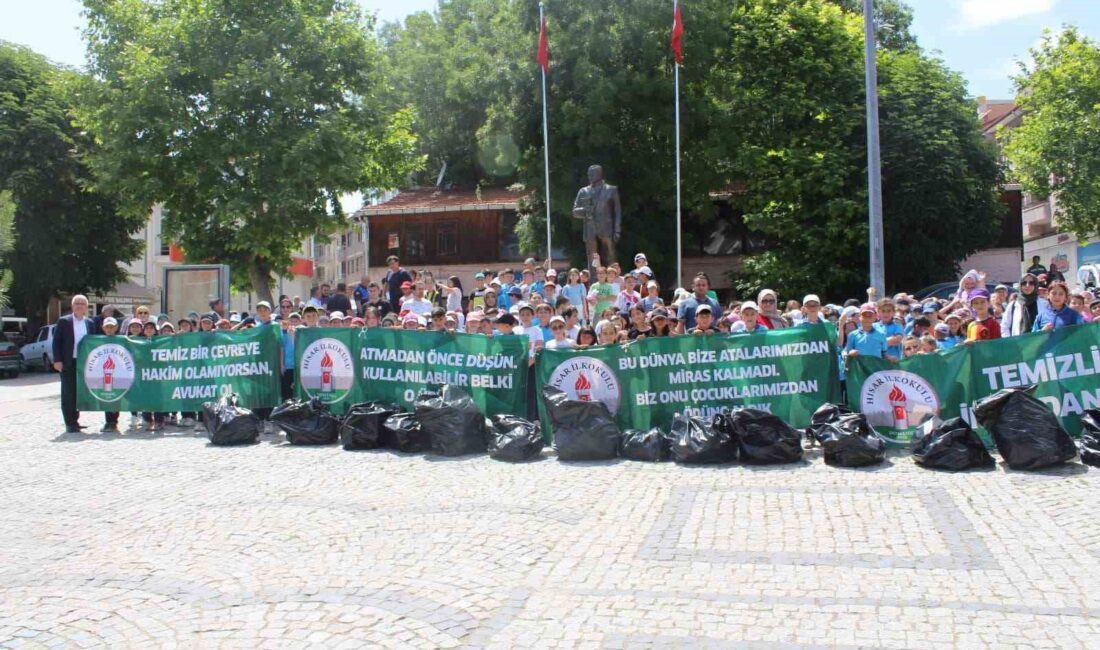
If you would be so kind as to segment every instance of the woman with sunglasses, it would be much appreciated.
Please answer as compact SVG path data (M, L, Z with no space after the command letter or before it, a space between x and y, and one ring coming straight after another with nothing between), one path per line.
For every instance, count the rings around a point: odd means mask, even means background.
M1039 297L1037 277L1031 273L1026 273L1022 276L1016 295L1006 304L1001 323L1002 337L1017 336L1031 331L1032 327L1040 312L1044 310L1046 301Z

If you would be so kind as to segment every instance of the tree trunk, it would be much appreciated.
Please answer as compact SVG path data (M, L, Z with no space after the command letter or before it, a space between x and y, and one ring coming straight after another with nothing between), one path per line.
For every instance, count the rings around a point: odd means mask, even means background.
M271 304L274 304L271 286L271 271L270 267L265 258L253 258L249 266L249 276L254 292L259 300L266 301Z

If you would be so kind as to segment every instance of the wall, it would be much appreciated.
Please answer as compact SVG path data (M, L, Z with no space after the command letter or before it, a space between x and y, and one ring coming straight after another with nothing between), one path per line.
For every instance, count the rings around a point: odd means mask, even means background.
M996 248L978 251L959 264L963 272L974 269L987 273L987 282L994 284L1003 283L1009 284L1018 281L1021 274L1021 250L1017 248ZM913 292L920 287L913 287Z

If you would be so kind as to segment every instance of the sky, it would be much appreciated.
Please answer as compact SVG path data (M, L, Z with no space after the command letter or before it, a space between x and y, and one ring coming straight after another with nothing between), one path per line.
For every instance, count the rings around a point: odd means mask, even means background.
M930 51L937 51L949 67L962 73L972 95L1006 100L1014 95L1010 77L1016 70L1014 61L1027 56L1027 51L1039 41L1045 27L1054 29L1072 23L1092 38L1100 39L1100 0L907 0L915 13L914 30L921 46ZM27 45L57 62L80 67L85 59L80 34L82 24L80 0L0 0L0 39ZM358 0L364 7L386 21L399 20L410 13L435 7L435 0ZM683 0L686 38L690 38L690 0ZM553 0L546 0L548 13L553 11Z

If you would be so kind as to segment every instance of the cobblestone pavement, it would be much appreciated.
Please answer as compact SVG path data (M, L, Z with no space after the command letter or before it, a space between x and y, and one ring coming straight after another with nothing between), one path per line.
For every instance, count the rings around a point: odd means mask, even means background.
M56 396L21 402L6 391L0 413L0 647L496 647L971 648L1100 648L1100 525L1095 510L1100 474L1075 463L1045 474L992 470L952 475L921 470L901 455L873 471L827 468L815 450L803 464L779 467L683 467L625 462L563 464L552 458L515 466L476 456L454 460L327 448L292 448L275 435L247 448L212 448L197 434L61 435ZM98 427L102 416L86 413L82 421Z

